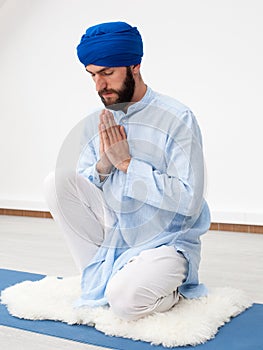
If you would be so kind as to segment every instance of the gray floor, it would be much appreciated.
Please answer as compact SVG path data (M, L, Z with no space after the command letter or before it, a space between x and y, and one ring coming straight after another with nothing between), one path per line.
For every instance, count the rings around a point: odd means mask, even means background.
M76 275L78 272L60 233L53 220L49 219L4 216L0 216L0 267L5 268L51 275L64 276ZM263 303L263 235L257 234L251 234L209 231L203 238L202 260L200 268L200 279L210 287L230 286L241 289L247 292L255 303ZM1 350L67 350L97 350L102 348L41 335L5 327L0 327L0 338Z

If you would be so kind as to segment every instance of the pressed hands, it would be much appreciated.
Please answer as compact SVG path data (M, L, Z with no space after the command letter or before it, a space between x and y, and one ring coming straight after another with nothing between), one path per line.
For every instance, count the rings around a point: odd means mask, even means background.
M113 167L114 167L126 173L131 159L131 156L129 152L129 146L127 141L127 137L123 126L116 124L113 114L107 110L103 110L100 116L99 130L100 140L100 159L95 167L100 175L100 180L103 181L106 176L111 173Z

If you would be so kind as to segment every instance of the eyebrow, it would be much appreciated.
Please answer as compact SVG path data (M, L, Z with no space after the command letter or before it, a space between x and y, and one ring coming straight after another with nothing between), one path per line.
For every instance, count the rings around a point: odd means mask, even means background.
M86 70L88 73L93 74L97 74L101 73L106 70L110 68L111 67L103 67L103 68L99 70L96 72L92 72L87 69Z

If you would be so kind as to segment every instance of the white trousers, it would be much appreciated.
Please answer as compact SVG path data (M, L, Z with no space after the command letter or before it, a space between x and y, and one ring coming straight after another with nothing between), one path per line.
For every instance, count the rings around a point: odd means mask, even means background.
M112 309L119 317L129 320L137 319L155 312L164 312L173 307L179 300L178 288L186 278L187 270L187 262L183 255L177 252L174 247L166 246L156 248L143 251L132 259L109 280L106 290L106 297ZM45 194L52 216L61 228L74 260L81 272L88 265L104 240L105 229L112 221L106 206L102 191L79 174L58 174L50 173L45 181Z

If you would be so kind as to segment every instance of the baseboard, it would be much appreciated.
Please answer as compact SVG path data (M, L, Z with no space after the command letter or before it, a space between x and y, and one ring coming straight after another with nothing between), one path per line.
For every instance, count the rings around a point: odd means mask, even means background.
M263 226L261 225L256 225L238 224L224 223L220 223L212 222L209 230L218 231L243 232L248 233L256 233L263 234ZM0 207L0 215L24 216L29 217L50 218L52 218L52 216L50 212L42 211L28 210L8 209L1 209Z
M219 231L241 232L248 233L256 233L263 234L263 226L261 225L252 225L242 224L222 223L211 223L210 228L210 230Z
M35 217L42 218L52 218L52 216L50 212L41 211L31 210L10 209L4 209L0 208L0 215L4 215L19 216Z

